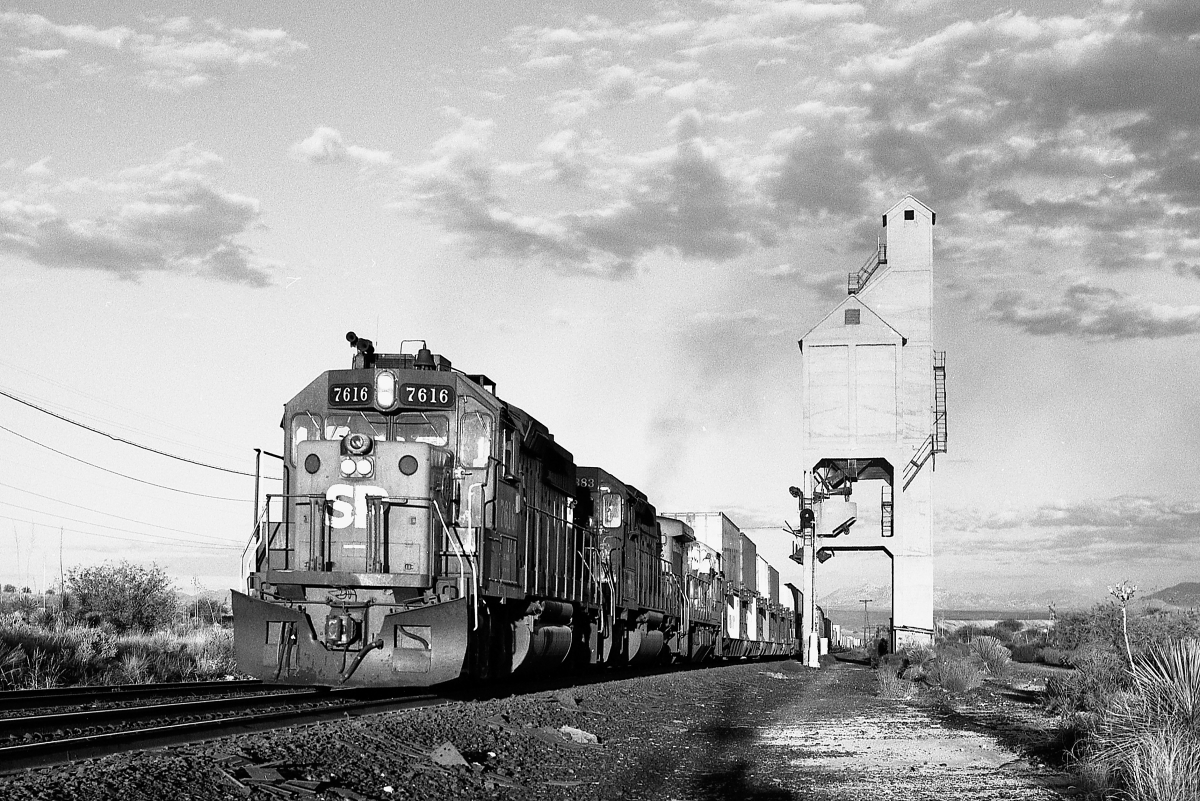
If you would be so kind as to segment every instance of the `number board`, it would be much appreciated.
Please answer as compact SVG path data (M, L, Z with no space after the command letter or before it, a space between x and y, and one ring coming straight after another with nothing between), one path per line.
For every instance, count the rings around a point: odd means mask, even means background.
M354 383L352 384L331 384L329 388L328 401L330 407L339 408L347 408L370 407L373 402L373 386L368 383Z
M399 394L400 405L404 407L433 408L453 408L456 398L455 388L447 385L407 383L400 385Z

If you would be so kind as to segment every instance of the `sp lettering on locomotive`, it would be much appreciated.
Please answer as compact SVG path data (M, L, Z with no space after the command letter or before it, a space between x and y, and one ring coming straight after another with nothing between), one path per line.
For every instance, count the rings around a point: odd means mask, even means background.
M387 490L376 486L363 485L333 484L326 490L326 497L330 502L330 512L327 519L327 524L334 529L343 529L352 527L365 530L367 523L367 496L388 498Z

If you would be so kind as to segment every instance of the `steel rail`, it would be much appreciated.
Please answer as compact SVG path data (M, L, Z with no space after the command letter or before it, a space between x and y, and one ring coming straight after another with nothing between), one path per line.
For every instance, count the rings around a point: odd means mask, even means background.
M338 698L326 688L304 688L280 693L260 693L222 698L131 706L118 706L36 715L17 716L0 718L0 736L59 729L65 730L109 724L165 718L178 718L189 715L210 713L248 707L265 707L301 703L312 700L324 701Z
M171 695L192 695L242 691L266 687L261 680L243 680L204 682L186 682L97 686L83 686L43 689L0 691L0 710L10 710L125 699Z
M228 717L24 744L0 748L0 775L15 773L31 768L55 765L122 752L146 750L286 727L441 704L448 701L433 694L419 695L352 702L344 704Z

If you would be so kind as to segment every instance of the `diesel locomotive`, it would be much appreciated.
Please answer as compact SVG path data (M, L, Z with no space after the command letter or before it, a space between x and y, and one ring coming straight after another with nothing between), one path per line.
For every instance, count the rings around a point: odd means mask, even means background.
M487 375L462 373L420 341L415 353L377 354L371 342L349 333L354 352L351 369L325 371L284 406L283 492L270 495L244 556L245 592L233 592L236 661L241 671L269 682L371 686L426 686L465 677L484 680L539 670L795 653L796 610L762 594L763 623L732 622L731 615L748 592L740 576L725 576L719 547L704 544L683 519L659 517L646 495L601 468L576 466L573 456L532 416L500 398Z

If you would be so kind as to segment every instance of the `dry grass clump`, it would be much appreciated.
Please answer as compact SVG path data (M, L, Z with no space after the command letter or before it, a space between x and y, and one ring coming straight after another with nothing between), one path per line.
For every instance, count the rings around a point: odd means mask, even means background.
M933 684L954 695L963 694L982 686L984 678L983 664L979 657L969 654L963 646L941 646L937 651L935 656L925 667L926 677Z
M900 677L895 668L890 665L881 665L875 673L875 677L878 694L881 698L893 700L902 700L912 698L916 689L913 682Z
M218 679L234 672L232 631L216 627L199 628L188 631L162 631L151 634L115 634L105 630L75 626L49 632L24 623L0 622L0 689L41 688L76 685L163 682Z

